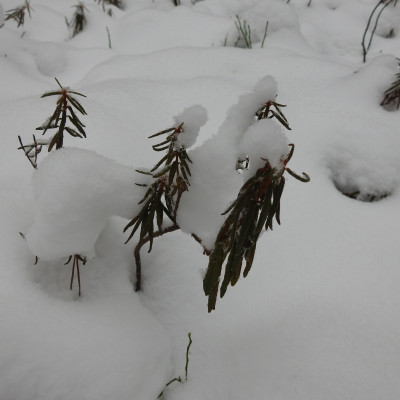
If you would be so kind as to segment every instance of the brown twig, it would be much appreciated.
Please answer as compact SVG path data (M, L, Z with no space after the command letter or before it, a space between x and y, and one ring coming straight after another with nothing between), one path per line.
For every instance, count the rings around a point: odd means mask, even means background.
M69 264L73 259L72 266L71 276L70 283L70 291L71 289L72 291L74 278L75 268L77 272L78 284L78 295L81 296L81 289L80 272L79 261L82 261L83 265L85 265L87 261L85 257L78 255L80 254L70 255L67 261L64 265L65 265Z
M150 238L151 237L147 236L140 241L139 242L135 248L134 253L136 265L136 276L135 291L137 292L141 290L141 264L140 251L143 246L144 245L150 241ZM176 223L166 228L161 231L157 231L153 233L152 237L154 238L159 237L166 233L172 232L180 229L180 228Z

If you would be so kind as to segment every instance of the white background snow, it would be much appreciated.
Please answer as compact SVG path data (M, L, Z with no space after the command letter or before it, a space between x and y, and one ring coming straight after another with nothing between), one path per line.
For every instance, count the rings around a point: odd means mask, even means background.
M383 13L364 65L362 61L361 40L368 18L377 0L312 0L290 0L205 0L174 7L171 0L124 0L123 11L111 6L111 17L95 1L86 0L88 24L84 31L72 39L64 20L73 16L73 0L31 0L32 14L21 27L9 19L0 30L1 203L0 326L0 400L155 400L168 381L184 372L188 331L192 333L188 382L169 385L164 397L173 400L313 400L392 400L400 397L400 256L399 235L400 111L387 111L378 104L396 77L400 52L400 5L388 7ZM281 204L281 224L261 237L251 273L219 300L215 311L208 315L201 280L208 261L201 248L189 235L178 231L156 239L151 254L142 249L143 292L133 292L135 238L125 245L124 227L135 212L143 191L133 184L143 178L134 168L151 168L158 160L148 136L175 124L174 118L195 104L205 107L208 118L190 152L194 184L183 202L179 222L187 233L195 229L211 244L223 212L243 182L230 163L241 151L255 151L252 140L239 142L260 102L260 93L276 93L292 129L285 132L288 142L297 145L289 168L312 176L307 185L288 177ZM54 97L40 99L41 93L58 88L54 79L88 96L80 100L89 115L82 117L88 139L65 138L66 150L40 154L37 174L18 148L17 134L27 142L54 109ZM81 269L82 297L78 297L76 280L72 291L68 290L72 264L64 265L70 252L86 252L90 259ZM236 48L236 14L252 27L253 49ZM338 189L347 192L360 191L360 197L388 195L372 203L345 197ZM206 116L199 108L188 113L200 121L193 123L190 145ZM15 0L0 0L5 12L21 4ZM260 43L268 20L267 36L263 48ZM41 260L34 266L35 252L41 251ZM287 146L282 137L276 147ZM18 234L26 233L28 243Z

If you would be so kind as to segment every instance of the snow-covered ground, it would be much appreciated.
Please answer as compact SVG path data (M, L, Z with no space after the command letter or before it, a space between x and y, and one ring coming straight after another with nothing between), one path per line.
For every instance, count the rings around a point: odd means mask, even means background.
M400 254L399 237L400 111L381 108L382 95L396 79L400 54L400 4L384 9L364 64L361 41L369 15L379 0L311 0L261 0L205 0L174 7L172 0L123 0L123 10L106 4L105 12L97 1L85 0L88 22L84 31L72 38L64 21L74 14L74 0L31 0L31 18L26 14L23 27L8 19L0 30L0 116L2 132L0 230L2 260L0 270L0 400L154 400L172 378L184 375L189 331L192 337L187 382L173 382L163 396L172 400L311 400L390 400L400 398ZM289 143L297 145L289 168L311 175L310 183L300 183L288 175L281 203L281 224L261 237L251 273L217 302L216 310L209 314L201 282L209 259L191 236L179 231L155 239L152 252L142 249L143 291L133 292L135 266L133 253L136 238L125 244L128 234L122 230L135 213L143 193L135 168L151 168L161 157L150 147L158 142L147 137L175 124L183 110L194 119L192 141L199 135L190 153L193 160L193 188L183 196L180 223L185 232L197 232L210 248L226 207L234 198L244 179L228 163L242 151L263 154L251 140L240 139L258 95L275 96L275 86L292 130L284 132ZM27 144L54 109L55 97L39 98L43 92L58 89L55 79L88 97L79 99L88 113L80 118L86 126L87 139L65 138L65 149L40 154L36 173L18 146L18 134ZM79 298L76 279L70 292L71 263L64 265L71 253L87 254L88 262L80 268L83 293ZM251 27L252 49L235 47L237 15ZM16 0L0 0L4 12L20 5ZM341 194L359 192L357 200ZM283 149L286 141L280 138L277 147ZM379 201L360 201L380 197ZM267 20L267 35L262 47Z

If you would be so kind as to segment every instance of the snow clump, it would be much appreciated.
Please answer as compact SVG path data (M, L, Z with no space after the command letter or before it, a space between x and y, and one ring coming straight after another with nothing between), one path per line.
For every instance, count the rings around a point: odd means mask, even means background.
M289 151L287 138L282 129L275 121L268 119L263 119L248 128L241 141L239 147L240 155L244 155L249 157L250 164L248 169L245 173L245 177L248 178L254 175L258 169L263 167L268 159L270 166L278 171L283 169L283 161Z
M175 144L175 149L183 148L187 149L192 146L195 142L198 136L200 129L207 121L207 110L203 106L199 105L194 105L186 109L178 115L174 117L174 120L177 125L184 123L182 133L178 134Z
M143 190L133 184L144 179L140 174L135 175L132 168L117 163L92 151L68 148L64 148L52 153L40 164L40 168L33 174L33 182L36 210L33 224L26 236L29 248L33 254L44 260L51 260L66 257L72 254L79 254L83 256L93 256L95 244L110 217L115 216L130 218L137 212L138 204L143 195Z

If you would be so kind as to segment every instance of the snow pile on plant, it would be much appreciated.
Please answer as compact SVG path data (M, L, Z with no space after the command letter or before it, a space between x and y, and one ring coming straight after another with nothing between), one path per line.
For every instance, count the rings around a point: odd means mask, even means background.
M239 145L239 150L242 158L249 158L250 167L245 172L245 176L250 177L254 175L258 169L264 166L267 159L273 169L277 170L277 173L281 172L284 166L283 163L283 159L288 155L289 151L287 139L281 127L274 121L266 119L260 121L257 123L250 126L244 135Z
M181 147L188 149L194 145L199 134L201 128L207 121L207 111L203 106L197 105L185 109L183 112L173 118L176 124L184 123L184 131L176 137L175 147L179 149Z

